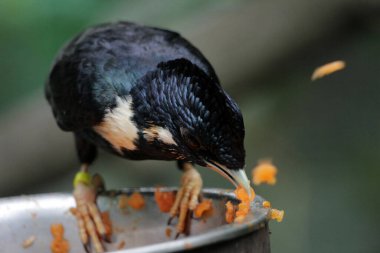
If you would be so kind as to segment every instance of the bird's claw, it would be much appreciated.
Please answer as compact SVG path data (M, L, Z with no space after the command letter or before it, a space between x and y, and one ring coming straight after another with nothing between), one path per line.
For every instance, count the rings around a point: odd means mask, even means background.
M74 192L74 196L77 206L75 213L76 218L78 223L79 231L81 240L87 251L90 247L90 242L92 243L97 253L101 253L104 252L104 248L100 239L104 239L106 236L106 229L100 213L98 208L96 204L96 191L93 187L80 183L76 185Z
M185 171L182 177L181 182L181 186L176 195L175 201L170 211L170 217L168 221L168 226L174 218L178 216L178 222L176 227L177 233L175 238L178 238L179 234L184 234L188 235L190 231L190 219L193 211L197 205L202 186L202 180L200 175L190 164L184 168Z
M85 245L83 242L83 246L86 253L91 253L91 246L89 240Z
M172 219L173 221L174 216L172 217L173 216L169 217L167 224L168 226L171 225Z

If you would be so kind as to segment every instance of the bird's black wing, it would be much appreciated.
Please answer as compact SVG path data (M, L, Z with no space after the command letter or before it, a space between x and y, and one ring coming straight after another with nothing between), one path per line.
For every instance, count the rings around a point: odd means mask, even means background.
M200 51L177 33L171 31L139 25L127 22L119 22L101 25L86 30L73 39L61 52L54 64L47 82L45 89L46 96L51 106L58 124L63 130L74 131L87 128L101 122L106 110L115 106L117 96L126 96L137 80L148 72L156 69L158 64L180 58L184 58L201 68L213 81L220 83L212 67Z

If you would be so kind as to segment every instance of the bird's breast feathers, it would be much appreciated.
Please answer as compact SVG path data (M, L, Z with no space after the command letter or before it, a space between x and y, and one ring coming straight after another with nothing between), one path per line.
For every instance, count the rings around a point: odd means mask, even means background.
M137 151L138 147L137 145L139 137L139 133L142 133L143 138L148 142L159 141L169 145L177 145L170 131L163 127L157 126L153 126L149 128L140 129L133 120L134 114L132 106L132 96L128 96L124 98L117 97L116 102L116 106L112 109L108 109L101 123L94 127L95 131L111 144L116 151L122 154L124 149L131 151Z

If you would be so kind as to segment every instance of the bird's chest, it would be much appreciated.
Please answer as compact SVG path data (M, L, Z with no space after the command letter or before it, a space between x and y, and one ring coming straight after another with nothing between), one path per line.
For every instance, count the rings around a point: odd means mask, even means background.
M124 150L128 150L132 151L137 149L136 144L138 140L138 134L139 130L133 120L134 113L131 106L131 100L129 96L125 99L117 98L117 106L111 110L111 109L107 111L101 123L94 127L94 131L98 134L104 139L111 144L114 149L119 153L122 154Z

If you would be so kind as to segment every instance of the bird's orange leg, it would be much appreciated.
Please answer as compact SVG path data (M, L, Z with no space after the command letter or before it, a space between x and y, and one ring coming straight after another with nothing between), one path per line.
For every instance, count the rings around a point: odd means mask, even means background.
M181 186L176 195L175 201L170 211L170 216L169 223L174 217L178 216L178 221L176 229L177 231L177 237L183 233L187 234L188 226L190 225L188 218L197 205L200 194L202 187L203 182L199 173L190 163L185 163L183 166L184 173L181 179Z
M101 253L104 252L104 248L101 242L100 238L105 238L106 231L105 226L102 220L101 215L98 208L96 204L96 197L97 193L96 188L91 182L91 177L88 171L88 164L82 164L80 171L76 175L74 182L74 190L73 194L76 202L77 208L75 212L75 216L78 223L80 236L81 240L85 247L89 245L90 239L97 253Z

